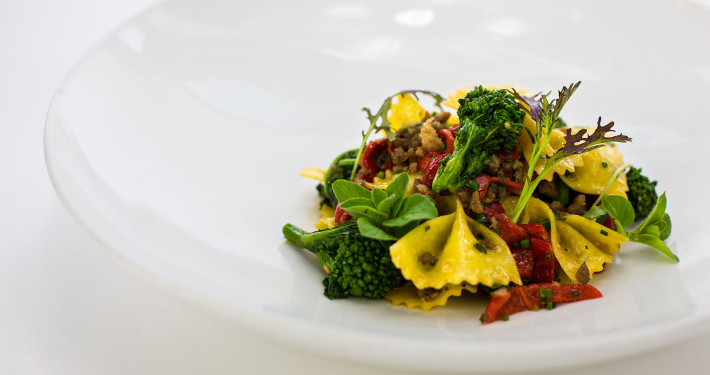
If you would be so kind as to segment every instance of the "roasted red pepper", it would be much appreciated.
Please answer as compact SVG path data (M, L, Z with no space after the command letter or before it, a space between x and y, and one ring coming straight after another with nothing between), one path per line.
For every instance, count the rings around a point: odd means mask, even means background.
M516 263L517 268L521 278L526 280L530 280L533 276L534 269L535 265L535 258L533 253L530 248L512 248L511 253Z
M479 196L480 199L484 199L485 197L490 184L494 179L491 177L483 173L478 175L475 179L476 182L478 186L478 190Z
M375 160L375 157L382 152L389 152L389 148L390 144L387 138L383 138L381 139L375 140L367 144L362 153L359 163L360 166L369 172L363 177L366 181L371 182L376 174L380 171ZM388 160L390 167L391 169L391 160Z
M553 282L555 278L555 257L553 252L549 243L537 238L530 238L530 249L532 252L534 259L534 266L531 279L530 279L531 283L546 283Z
M338 203L335 210L334 215L334 220L336 224L340 224L344 222L352 219L352 216L346 211L340 207L340 203Z
M511 222L505 214L505 211L502 205L498 202L493 202L489 207L485 209L484 214L488 220L496 219L499 234L506 242L509 245L519 241L528 237L528 236L524 229L517 225Z
M420 156L418 163L418 170L423 173L425 173L428 169L433 158L437 157L437 156L441 155L441 153L437 151L427 151L424 156Z
M440 161L447 155L443 154L438 156L437 156L430 161L425 173L421 181L425 185L430 187L433 181L440 166Z
M575 284L571 285L563 285L555 283L539 283L525 286L516 286L497 290L491 294L491 299L485 311L482 315L480 321L485 324L489 323L502 319L507 320L508 315L527 310L537 310L541 307L552 306L557 303L566 303L598 298L602 297L602 294L594 287L588 284L586 285Z
M445 154L449 154L453 153L454 150L455 136L452 131L453 130L447 129L442 129L441 131L440 129L440 134L445 138L446 142L446 150Z
M549 243L550 239L549 235L542 224L537 223L535 224L519 224L520 228L521 226L531 238L537 238Z

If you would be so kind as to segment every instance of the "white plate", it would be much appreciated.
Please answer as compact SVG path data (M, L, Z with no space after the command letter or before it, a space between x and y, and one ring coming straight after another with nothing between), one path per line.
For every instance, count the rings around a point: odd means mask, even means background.
M63 82L50 109L45 133L47 164L58 194L75 218L125 261L171 284L229 308L236 320L272 338L323 353L389 366L444 370L541 369L599 361L665 345L707 326L710 309L708 230L705 225L708 147L706 86L710 80L710 50L706 47L710 28L697 4L682 2L547 2L377 1L234 2L212 1L168 1L127 22L90 51ZM563 116L574 124L593 124L600 113L635 140L625 148L627 160L642 166L668 194L675 232L669 242L681 259L679 265L642 246L625 246L616 262L593 281L606 297L547 311L517 314L508 322L482 326L477 321L485 302L462 300L428 313L392 306L385 301L329 300L322 296L322 272L311 258L283 241L280 228L286 221L307 227L317 218L315 183L297 176L302 166L327 166L333 156L359 143L359 132L366 126L360 107L377 107L385 96L405 88L424 88L446 93L466 84L516 83L532 90L552 91L577 79L584 82Z

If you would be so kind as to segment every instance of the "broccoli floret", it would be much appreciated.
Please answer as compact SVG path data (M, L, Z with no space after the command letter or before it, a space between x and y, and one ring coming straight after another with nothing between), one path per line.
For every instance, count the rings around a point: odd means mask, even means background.
M629 190L627 194L628 198L632 205L637 219L645 218L652 210L657 202L658 196L655 190L658 181L651 182L649 178L643 175L641 168L630 167L629 171L626 173Z
M283 228L284 237L291 242L316 254L320 263L328 276L323 281L324 287L324 295L330 299L345 298L352 296L360 296L373 299L380 299L390 290L402 283L403 279L400 271L395 267L390 258L389 249L390 242L376 240L364 237L360 234L356 221L347 221L333 228L309 233L291 224L286 224Z
M338 202L332 188L333 182L339 179L348 179L354 166L357 155L358 149L353 149L344 152L335 158L326 172L323 184L317 184L317 189L319 194L323 199L322 204L324 203L329 205L334 208L337 206Z
M484 170L489 162L489 155L500 150L511 152L518 143L517 138L522 130L524 113L520 109L514 97L506 90L488 90L479 86L459 100L460 106L457 112L460 120L460 126L454 144L454 152L442 159L440 167L432 183L433 190L437 192L448 191L455 192Z

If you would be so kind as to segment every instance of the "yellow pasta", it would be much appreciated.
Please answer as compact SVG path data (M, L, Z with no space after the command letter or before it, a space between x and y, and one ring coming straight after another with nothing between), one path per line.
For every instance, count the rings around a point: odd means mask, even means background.
M449 284L457 285L464 283L475 285L481 284L492 287L513 283L518 284L522 283L514 260L506 243L494 232L477 222L466 216L461 203L457 201L457 208L455 213L438 217L428 221L415 228L390 247L391 258L396 267L400 269L405 279L412 281L416 288L421 289L429 288L440 289Z

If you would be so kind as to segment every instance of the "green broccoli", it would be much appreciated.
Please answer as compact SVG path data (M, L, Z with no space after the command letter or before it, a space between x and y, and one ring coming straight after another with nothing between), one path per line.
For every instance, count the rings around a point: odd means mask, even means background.
M626 173L629 190L627 194L635 213L637 219L645 218L653 209L657 201L658 196L655 190L658 181L651 182L648 177L644 176L641 168L630 167L629 171Z
M326 172L324 182L316 186L319 194L323 199L322 204L324 203L329 205L334 208L338 205L338 201L332 189L332 183L339 179L347 179L351 174L358 151L358 149L354 149L343 152L335 158Z
M454 152L442 159L441 165L432 183L433 190L437 192L448 191L453 192L457 191L486 168L489 162L489 155L500 150L511 152L518 143L517 138L522 132L524 115L512 94L505 90L489 90L479 86L459 100L460 106L457 112L460 120L460 127L456 134L454 145Z
M403 279L400 271L395 267L390 258L389 249L390 242L371 239L362 236L358 229L357 222L353 220L345 222L333 228L309 233L291 224L286 224L283 228L283 234L287 240L316 254L324 270L329 276L323 280L324 288L324 295L330 299L345 298L352 296L360 296L373 299L380 299L390 290L402 283Z

